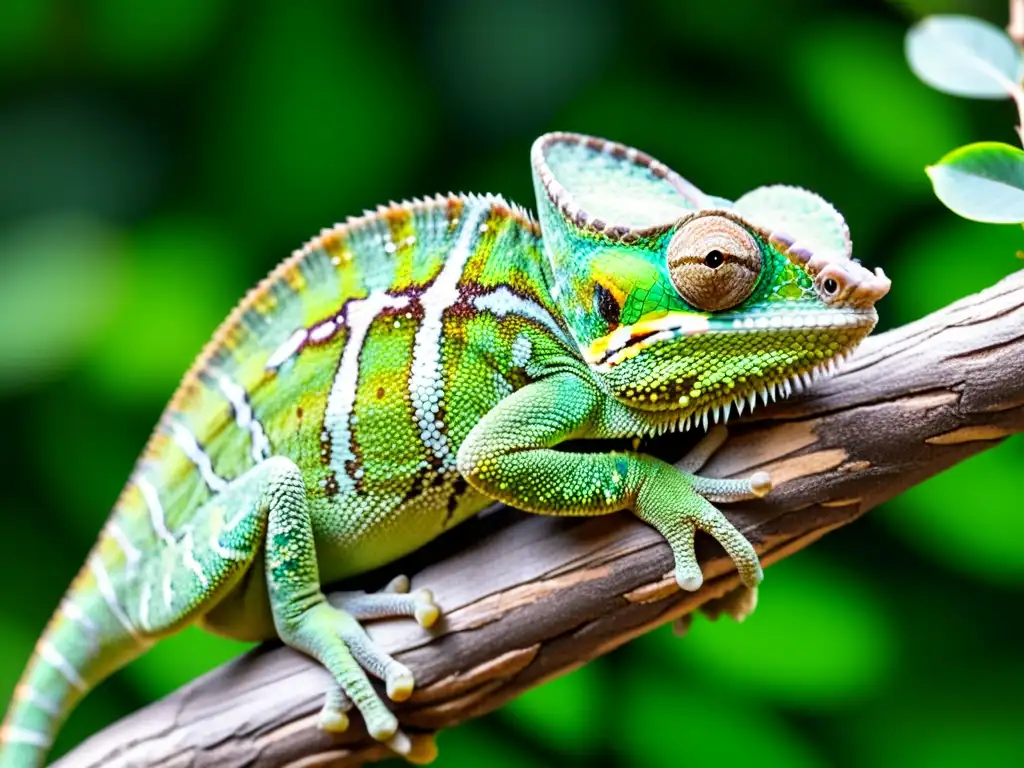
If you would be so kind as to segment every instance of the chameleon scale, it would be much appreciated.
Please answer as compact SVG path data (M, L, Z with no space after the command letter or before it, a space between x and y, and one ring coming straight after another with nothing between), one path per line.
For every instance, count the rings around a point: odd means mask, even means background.
M809 191L784 186L760 187L734 202L706 195L653 158L621 144L557 132L537 139L531 154L539 216L491 195L442 196L384 207L320 233L253 289L220 327L182 382L156 428L88 558L44 630L0 727L0 768L42 765L53 736L73 706L98 682L167 635L191 623L246 641L274 637L320 661L334 676L319 722L327 730L344 730L355 707L373 736L406 753L410 743L366 675L381 678L391 699L407 698L415 683L409 670L373 646L359 622L386 616L408 616L429 627L440 613L432 595L398 578L379 594L348 594L328 603L320 585L383 565L421 546L497 499L543 515L597 515L628 508L663 534L674 551L679 586L695 590L703 580L692 549L696 530L708 531L725 547L750 590L762 579L757 554L712 503L764 495L771 487L764 472L744 480L712 480L695 475L720 438L710 434L682 470L638 452L578 453L557 449L566 440L635 437L702 427L804 386L852 350L877 322L874 304L889 288L888 279L851 259L848 229L836 209Z

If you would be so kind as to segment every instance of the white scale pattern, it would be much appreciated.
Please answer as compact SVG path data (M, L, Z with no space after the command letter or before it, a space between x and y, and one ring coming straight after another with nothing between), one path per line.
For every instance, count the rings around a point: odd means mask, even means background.
M212 492L220 492L226 489L228 482L215 473L210 458L189 429L179 422L174 422L171 427L174 440L179 447L199 470L204 481Z
M344 493L354 488L354 481L346 472L346 463L355 459L351 449L350 419L354 407L358 377L359 356L371 323L384 310L389 308L398 309L405 307L409 300L406 296L393 297L384 292L374 292L364 299L349 302L346 308L346 324L349 330L338 369L329 394L324 419L324 428L331 445L331 465L339 490Z
M251 446L251 453L254 463L259 463L269 457L271 452L268 439L261 423L255 416L245 389L226 375L221 374L218 378L218 386L231 405L237 425L241 430L250 432Z
M444 430L444 422L438 417L443 391L441 356L441 342L444 312L459 299L458 284L471 253L473 244L484 218L492 207L494 201L488 198L478 198L468 203L463 213L463 222L456 241L440 273L422 295L423 318L415 336L409 387L414 413L423 443L440 462L442 471L455 466L455 458Z

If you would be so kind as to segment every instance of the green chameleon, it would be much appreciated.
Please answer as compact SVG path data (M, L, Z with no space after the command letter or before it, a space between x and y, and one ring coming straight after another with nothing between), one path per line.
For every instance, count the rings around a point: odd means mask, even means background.
M372 736L407 754L410 742L366 675L381 678L392 701L407 699L415 685L411 671L374 646L359 622L385 616L408 616L429 627L441 613L432 595L400 578L379 594L349 593L329 602L321 585L391 563L498 500L541 515L588 516L629 509L668 539L680 588L694 591L703 580L693 549L696 530L711 534L734 560L744 586L754 589L763 576L755 549L711 503L767 494L772 484L764 472L739 481L695 476L719 440L704 439L681 470L641 452L558 450L566 440L634 438L699 427L805 386L863 339L876 324L875 302L888 292L889 280L851 260L848 228L838 212L815 194L788 186L761 187L732 202L704 194L661 163L630 147L577 134L553 133L536 140L531 155L540 219L494 195L443 196L386 207L323 232L276 268L227 318L184 379L156 428L90 555L39 640L0 728L0 767L40 766L60 724L85 693L160 639L192 623L240 640L279 639L321 662L334 676L320 718L323 729L344 730L354 704Z

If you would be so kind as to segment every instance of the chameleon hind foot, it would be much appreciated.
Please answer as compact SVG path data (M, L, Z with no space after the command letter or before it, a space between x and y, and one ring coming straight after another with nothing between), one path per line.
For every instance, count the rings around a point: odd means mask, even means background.
M440 608L436 603L432 592L427 589L419 589L410 593L409 579L401 574L390 581L383 589L375 593L370 593L358 591L337 593L329 598L329 602L334 606L348 613L358 620L367 620L390 617L413 617L424 629L434 625L441 614Z

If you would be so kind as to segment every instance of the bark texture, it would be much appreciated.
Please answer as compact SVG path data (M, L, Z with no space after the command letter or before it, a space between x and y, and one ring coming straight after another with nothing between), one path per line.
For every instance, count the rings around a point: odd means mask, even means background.
M837 377L820 382L812 392L755 412L755 416L732 424L730 439L701 474L741 477L762 469L770 472L777 487L766 500L723 507L730 519L751 539L768 565L798 550L922 480L1024 429L1024 271L908 326L869 338ZM707 581L697 593L682 593L673 583L670 551L654 531L626 513L586 520L558 520L502 510L467 523L389 572L410 572L414 587L431 587L447 616L430 632L407 620L375 623L370 634L414 671L418 686L411 700L395 707L408 733L429 733L486 713L535 685L578 666L663 623L685 615L737 587L736 575L721 549L706 536L697 542ZM348 733L333 737L316 729L316 717L328 681L326 672L308 658L280 645L266 644L100 732L56 764L62 768L102 766L230 766L270 767L353 766L392 754L366 737L357 714ZM684 436L660 439L654 451L681 456ZM761 593L771 600L771 570ZM386 579L379 574L365 582L373 587ZM416 743L422 755L429 747L423 738Z

